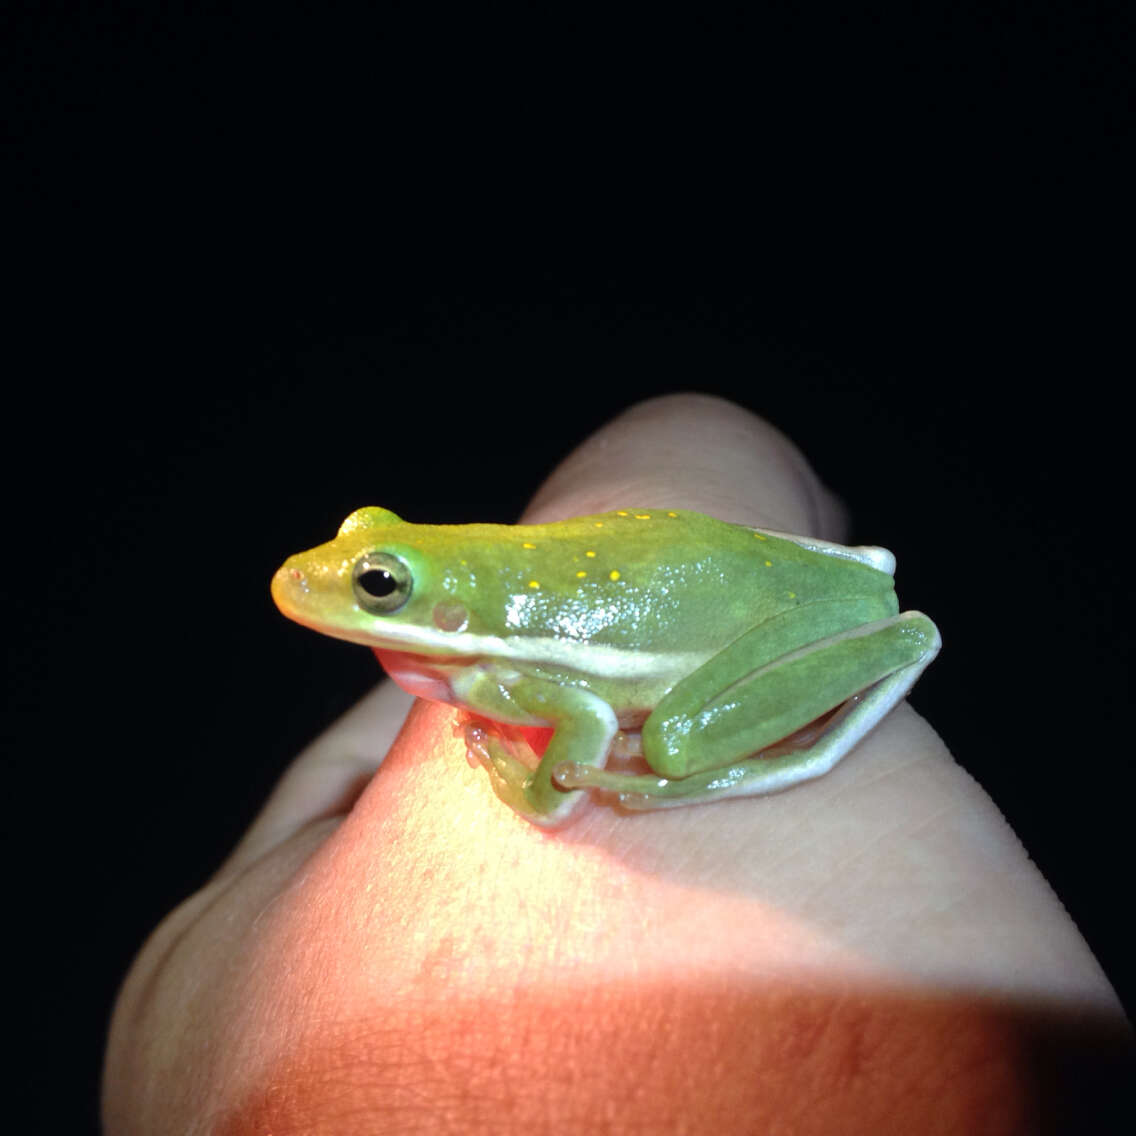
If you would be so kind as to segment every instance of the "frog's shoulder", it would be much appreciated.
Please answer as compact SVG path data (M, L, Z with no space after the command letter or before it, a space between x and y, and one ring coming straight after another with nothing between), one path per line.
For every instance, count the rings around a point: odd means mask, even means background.
M779 539L791 542L804 549L834 558L848 560L869 566L890 576L895 575L896 559L893 553L884 548L875 546L846 546L835 543L774 530L754 529L754 531Z

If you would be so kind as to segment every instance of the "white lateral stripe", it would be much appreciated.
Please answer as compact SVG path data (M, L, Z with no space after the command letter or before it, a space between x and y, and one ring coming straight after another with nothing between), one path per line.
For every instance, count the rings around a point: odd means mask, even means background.
M412 651L417 647L431 648L439 653L472 658L481 657L562 667L599 676L615 675L622 679L650 678L671 673L689 674L715 652L656 652L547 637L483 636L466 633L448 633L409 624L390 623L381 626L381 633L354 632L332 626L317 626L316 629L335 637L379 649Z

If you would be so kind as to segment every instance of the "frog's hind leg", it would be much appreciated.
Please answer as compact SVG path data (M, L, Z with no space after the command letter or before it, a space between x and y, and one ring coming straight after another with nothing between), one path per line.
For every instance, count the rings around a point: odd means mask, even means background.
M566 788L595 790L617 794L620 804L629 809L641 811L691 804L728 797L756 796L775 792L828 773L908 692L940 648L940 636L933 623L919 612L906 612L877 624L878 630L911 634L913 657L862 692L857 703L837 718L812 746L776 757L755 756L678 778L649 775L623 775L588 766L565 762L553 770L554 781Z

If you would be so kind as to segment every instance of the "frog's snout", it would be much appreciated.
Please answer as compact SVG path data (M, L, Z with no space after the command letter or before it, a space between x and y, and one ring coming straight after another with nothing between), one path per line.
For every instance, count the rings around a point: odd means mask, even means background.
M310 590L310 585L306 575L301 569L288 562L276 571L271 582L271 591L273 599L279 609L286 615L291 615L302 602Z

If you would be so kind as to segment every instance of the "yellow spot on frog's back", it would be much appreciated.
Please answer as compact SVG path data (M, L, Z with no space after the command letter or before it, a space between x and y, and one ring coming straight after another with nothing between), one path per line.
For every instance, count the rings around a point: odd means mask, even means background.
M630 515L627 511L621 510L617 511L616 515L623 517Z
M768 538L763 534L755 531L753 534L754 538L760 540L764 541Z
M650 519L650 514L635 514L636 519L644 519L642 520Z
M673 511L668 511L666 515L671 518L675 518L679 515Z
M620 572L613 569L609 574L609 579L616 582L620 577Z
M595 522L593 526L599 528L604 527L604 523L602 522Z
M596 552L593 550L587 550L584 555L589 558L593 558L596 556Z
M766 567L772 567L772 562L768 560L767 559L764 563Z
M532 589L539 589L540 585L539 581L535 580L530 580L528 586Z
M788 594L788 598L794 599L797 598L797 594L793 592L790 592L786 594Z
M522 548L527 549L535 549L535 544L526 541L522 543Z
M586 577L587 575L586 571L581 570L576 572L576 577L581 579Z

